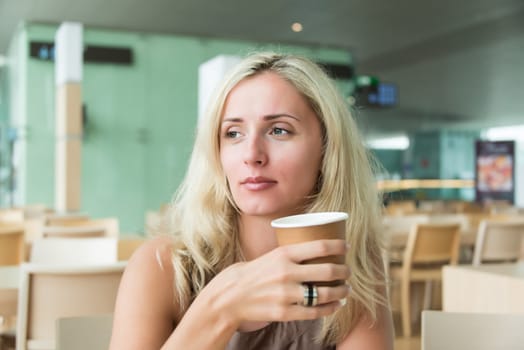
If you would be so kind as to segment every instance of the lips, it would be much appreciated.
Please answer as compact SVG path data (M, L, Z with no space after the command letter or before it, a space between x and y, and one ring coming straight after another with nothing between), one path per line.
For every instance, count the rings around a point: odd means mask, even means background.
M260 176L255 176L257 177L249 177L243 180L240 184L249 190L263 190L269 188L273 186L278 182L272 179Z

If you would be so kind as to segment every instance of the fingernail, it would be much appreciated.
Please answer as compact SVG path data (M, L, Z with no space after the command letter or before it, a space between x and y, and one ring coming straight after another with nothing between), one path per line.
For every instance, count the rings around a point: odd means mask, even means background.
M344 298L339 300L340 306L345 306L347 304L347 300L348 299Z

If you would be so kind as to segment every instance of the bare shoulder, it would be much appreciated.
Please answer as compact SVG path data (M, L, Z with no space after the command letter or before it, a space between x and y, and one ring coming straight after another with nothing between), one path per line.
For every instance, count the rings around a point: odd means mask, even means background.
M167 299L173 300L173 280L172 249L172 240L167 237L155 237L142 244L133 255L129 261L123 276L124 289L128 285L132 286L130 293L143 293L148 295L140 295L140 297L155 297L157 298L162 296Z
M119 289L115 309L111 349L119 349L123 348L130 349L159 348L171 333L174 326L174 316L177 312L175 301L173 284L172 245L171 239L164 237L158 237L147 241L135 252L129 261L122 278Z
M170 237L158 236L147 241L138 248L129 261L128 266L129 270L136 270L147 269L151 273L167 273L167 277L172 278L173 267L172 266L172 251L173 242Z
M344 349L386 350L392 350L394 341L393 340L394 336L393 323L390 310L385 306L379 306L378 308L377 321L372 321L369 316L364 314L358 323L341 343L337 345L337 349L346 350Z

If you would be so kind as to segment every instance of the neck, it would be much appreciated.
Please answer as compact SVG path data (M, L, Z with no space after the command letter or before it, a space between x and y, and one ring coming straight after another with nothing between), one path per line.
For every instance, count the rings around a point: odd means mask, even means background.
M241 215L239 218L239 237L241 249L246 260L252 260L268 252L277 247L276 237L273 229L271 226L271 220L274 218L266 217Z

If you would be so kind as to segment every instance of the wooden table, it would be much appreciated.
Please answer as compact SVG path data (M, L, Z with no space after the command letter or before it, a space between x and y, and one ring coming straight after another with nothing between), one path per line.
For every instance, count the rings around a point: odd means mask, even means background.
M524 313L524 262L509 264L489 264L477 266L466 265L452 266L446 266L443 270L443 311L458 312L506 313Z

